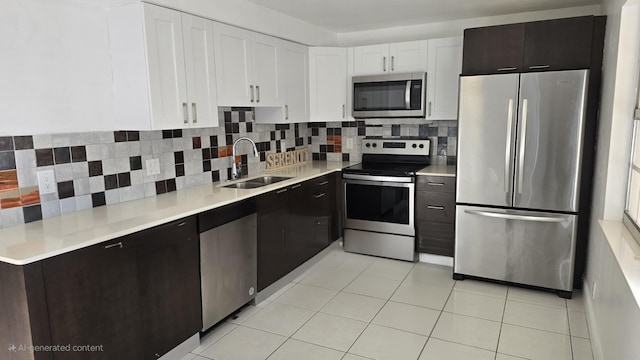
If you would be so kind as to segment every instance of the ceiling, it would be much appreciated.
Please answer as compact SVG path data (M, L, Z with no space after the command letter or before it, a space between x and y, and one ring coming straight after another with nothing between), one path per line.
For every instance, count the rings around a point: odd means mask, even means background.
M600 4L601 0L249 0L249 1L302 20L337 33L351 32L392 27L482 17L503 15L524 12L559 9L564 8Z

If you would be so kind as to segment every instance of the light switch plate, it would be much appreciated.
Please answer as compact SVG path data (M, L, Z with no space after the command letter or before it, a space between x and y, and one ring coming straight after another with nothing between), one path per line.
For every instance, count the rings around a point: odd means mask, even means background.
M52 194L57 192L57 188L55 179L55 175L53 170L46 170L37 172L38 183L39 191L40 195Z
M155 158L153 159L146 160L146 170L147 176L151 176L155 175L160 174L160 168L159 159Z

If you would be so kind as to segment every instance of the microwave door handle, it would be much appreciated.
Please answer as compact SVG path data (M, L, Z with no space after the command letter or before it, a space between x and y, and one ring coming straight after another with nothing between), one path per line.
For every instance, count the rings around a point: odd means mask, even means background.
M409 80L406 82L405 91L405 106L407 110L410 110L411 108L411 80Z

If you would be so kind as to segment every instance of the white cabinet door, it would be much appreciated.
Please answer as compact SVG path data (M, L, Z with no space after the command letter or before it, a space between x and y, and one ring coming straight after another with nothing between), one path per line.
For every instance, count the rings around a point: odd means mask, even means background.
M346 121L347 111L346 107L348 83L347 74L347 48L323 47L313 47L309 49L309 79L310 121Z
M238 28L218 23L214 23L214 41L218 104L225 106L255 106L255 90L251 81L252 76L251 59L252 59L251 32Z
M462 60L462 37L453 37L451 38L434 39L428 41L428 60L427 83L427 114L426 118L432 120L453 120L457 119L458 111L458 96L459 76L461 72Z
M178 128L188 124L187 87L186 82L181 18L181 14L176 11L143 3L145 37L147 52L149 89L150 93L152 123L152 127L156 129L165 128Z
M279 40L275 38L255 33L253 39L253 70L251 84L254 86L256 106L275 106L280 104L280 92L278 84L278 48Z
M416 41L396 43L389 44L389 65L388 65L390 72L395 73L422 72L427 72L427 66L428 41L424 40L420 41Z
M285 122L291 123L308 122L308 94L307 79L308 75L307 70L307 56L308 51L306 46L284 41L282 43L282 56L280 70L281 88L283 89L284 99Z
M354 48L354 76L365 75L372 75L388 73L390 68L389 48L389 44L382 44L378 45L360 46Z
M182 13L182 19L184 46L184 54L186 71L189 117L190 127L218 127L218 116L213 43L213 23L205 19Z

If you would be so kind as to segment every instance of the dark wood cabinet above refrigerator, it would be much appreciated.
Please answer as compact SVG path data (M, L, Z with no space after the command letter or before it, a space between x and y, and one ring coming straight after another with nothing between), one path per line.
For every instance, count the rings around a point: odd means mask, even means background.
M592 16L579 17L513 24L468 29L464 30L463 64L462 75L472 75L520 72L585 69L590 68L592 60L592 45L598 26L604 27L604 18Z

